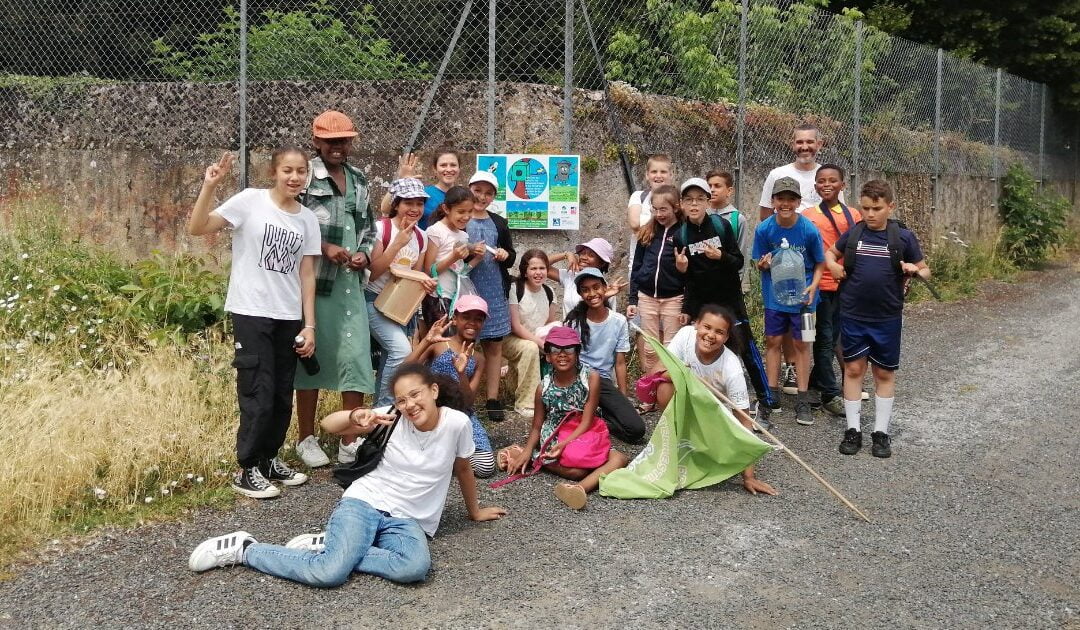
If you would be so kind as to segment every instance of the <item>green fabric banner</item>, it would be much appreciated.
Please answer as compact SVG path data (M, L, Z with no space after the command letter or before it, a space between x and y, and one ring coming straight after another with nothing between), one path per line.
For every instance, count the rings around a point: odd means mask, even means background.
M604 496L626 499L637 498L664 498L672 496L676 490L701 488L718 483L740 473L774 448L739 423L727 408L721 405L701 381L656 339L646 335L646 339L665 365L674 387L674 395L644 450L625 468L611 472L601 479L599 491Z

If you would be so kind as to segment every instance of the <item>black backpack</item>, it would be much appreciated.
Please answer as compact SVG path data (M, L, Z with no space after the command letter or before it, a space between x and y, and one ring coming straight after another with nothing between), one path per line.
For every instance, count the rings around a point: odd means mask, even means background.
M524 294L524 283L514 282L515 286L517 302L520 303ZM541 284L545 293L550 306L554 301L554 295L552 289L545 284Z
M888 219L886 227L886 234L892 267L898 274L902 275L902 258L904 245L900 230L906 229L906 225L900 221L892 219ZM850 276L855 267L857 246L866 228L865 221L860 221L849 230L845 247L843 254L845 275Z

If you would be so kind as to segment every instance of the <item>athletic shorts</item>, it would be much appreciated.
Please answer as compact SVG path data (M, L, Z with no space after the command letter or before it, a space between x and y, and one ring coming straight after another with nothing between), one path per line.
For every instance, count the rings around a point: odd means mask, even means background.
M785 334L790 330L792 333L793 339L801 341L801 317L800 313L790 313L766 308L764 311L764 328L766 336L780 336Z
M883 321L870 322L841 317L841 342L844 361L849 362L867 356L870 362L884 369L895 370L899 368L901 341L902 318Z

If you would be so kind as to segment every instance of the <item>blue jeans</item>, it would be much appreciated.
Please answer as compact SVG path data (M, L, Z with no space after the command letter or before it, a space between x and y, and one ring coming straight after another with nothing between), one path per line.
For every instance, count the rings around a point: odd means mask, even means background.
M399 583L424 582L431 564L425 533L414 519L390 517L360 499L342 498L332 513L326 527L325 550L319 552L291 549L277 545L253 543L246 550L244 563L261 572L313 586L326 588L341 586L353 571L371 574Z
M412 349L405 327L386 317L374 307L374 303L377 295L371 292L366 292L366 301L369 319L369 327L373 337L381 347L382 351L377 369L379 380L375 403L376 407L390 405L393 400L393 394L389 390L390 378L396 370L410 353Z
M834 370L835 350L840 336L839 315L839 291L821 291L816 313L816 336L813 345L813 366L810 377L810 387L820 391L822 402L841 395Z

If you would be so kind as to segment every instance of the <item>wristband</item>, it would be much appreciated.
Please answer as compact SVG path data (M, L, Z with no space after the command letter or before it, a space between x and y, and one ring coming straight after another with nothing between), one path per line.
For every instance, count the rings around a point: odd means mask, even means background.
M306 325L302 327L304 328L302 329L310 329L315 330L316 327L313 325Z

